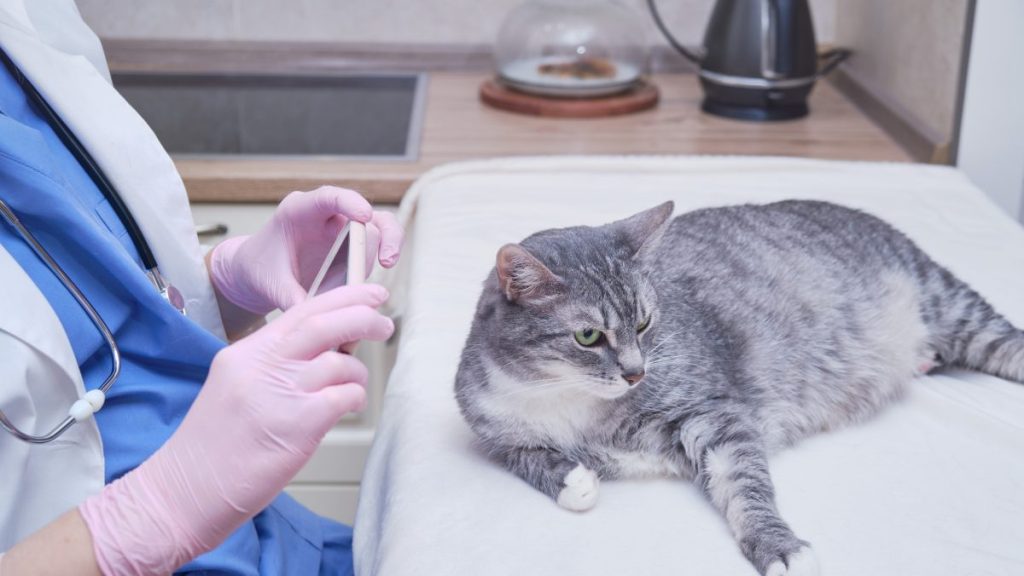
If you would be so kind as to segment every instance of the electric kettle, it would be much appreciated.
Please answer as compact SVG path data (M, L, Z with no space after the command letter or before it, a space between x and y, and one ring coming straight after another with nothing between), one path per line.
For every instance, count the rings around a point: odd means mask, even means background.
M830 71L850 54L847 50L834 49L819 57L810 9L807 0L716 0L705 34L703 47L693 52L677 41L664 24L654 0L646 0L656 24L672 46L684 56L698 65L700 81L705 95L701 108L706 112L726 117L749 120L782 120L802 117L808 113L807 98L816 80Z

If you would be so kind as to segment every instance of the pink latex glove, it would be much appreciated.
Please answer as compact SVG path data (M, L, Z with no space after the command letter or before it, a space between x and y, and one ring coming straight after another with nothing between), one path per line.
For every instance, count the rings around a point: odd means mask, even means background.
M344 413L364 408L367 370L355 357L334 351L341 345L362 340L384 341L393 333L393 322L375 310L388 298L386 289L375 285L343 286L297 305L261 329L217 353L205 383L184 420L167 442L143 464L83 503L79 510L90 530L97 562L103 574L167 574L196 556L215 547L245 521L266 507L311 456L325 434Z
M393 216L386 212L375 212L367 201L355 191L327 186L309 192L292 192L280 203L271 221L254 235L228 239L215 247L210 257L210 273L212 282L227 300L253 313L262 315L279 308L285 310L302 301L338 234L350 219L367 224L367 271L372 270L375 258L385 267L392 267L399 258L403 237L402 229ZM345 280L347 242L325 277L321 291L341 285Z

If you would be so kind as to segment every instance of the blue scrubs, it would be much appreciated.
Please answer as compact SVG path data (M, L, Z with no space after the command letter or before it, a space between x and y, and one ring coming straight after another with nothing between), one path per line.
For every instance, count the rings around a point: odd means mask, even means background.
M96 185L56 135L4 65L0 64L0 196L66 271L113 331L123 358L122 373L108 393L105 406L96 416L105 454L107 484L134 468L162 445L180 423L204 381L212 359L224 343L184 317L161 298L143 273L141 262L126 229ZM352 574L351 529L313 514L283 493L265 510L230 536L221 546L181 568L179 573L240 574ZM109 373L109 352L96 328L63 285L10 226L0 220L0 243L30 276L56 312L70 340L88 390L97 387Z

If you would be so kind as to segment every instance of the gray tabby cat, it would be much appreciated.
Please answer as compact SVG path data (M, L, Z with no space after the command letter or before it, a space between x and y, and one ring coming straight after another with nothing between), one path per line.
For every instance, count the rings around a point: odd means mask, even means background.
M671 202L610 225L542 231L501 249L484 287L457 376L456 394L463 414L485 446L507 468L569 510L584 511L595 505L599 479L671 474L692 479L726 519L744 554L762 575L808 576L819 572L813 553L778 514L766 457L805 436L868 417L899 396L912 377L944 364L966 366L1017 381L1024 381L1024 333L1002 318L971 288L928 257L899 231L865 213L822 202L791 201L700 210L670 220Z

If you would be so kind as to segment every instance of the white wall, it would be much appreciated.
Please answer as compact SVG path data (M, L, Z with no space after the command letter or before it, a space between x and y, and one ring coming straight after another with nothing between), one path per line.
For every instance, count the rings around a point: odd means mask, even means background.
M874 93L899 106L903 115L939 143L951 143L956 121L955 116L965 24L969 0L837 0L836 43L853 50L853 54L844 66L845 72Z
M149 38L258 41L300 41L413 44L491 44L507 11L521 4L524 0L76 0L84 18L102 38ZM714 0L659 0L659 5L668 23L685 44L699 44ZM810 0L820 42L830 42L834 39L836 0ZM640 13L646 23L652 43L662 41L647 13L645 0L619 0Z
M958 165L973 181L1010 214L1024 222L1024 74L1024 33L1024 3L1020 0L977 0L958 153Z

